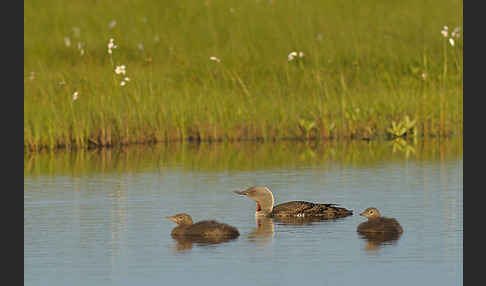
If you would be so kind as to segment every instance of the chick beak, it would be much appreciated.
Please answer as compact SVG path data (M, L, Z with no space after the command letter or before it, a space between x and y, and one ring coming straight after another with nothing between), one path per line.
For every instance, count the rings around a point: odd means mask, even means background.
M172 221L177 223L176 218L173 216L168 216L164 217Z

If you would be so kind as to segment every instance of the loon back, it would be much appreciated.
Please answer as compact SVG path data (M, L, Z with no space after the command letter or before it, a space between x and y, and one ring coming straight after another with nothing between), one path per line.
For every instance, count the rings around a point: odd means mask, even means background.
M365 222L361 223L358 227L357 232L367 233L402 233L403 229L396 219L383 217L376 218L372 218Z
M239 232L235 227L222 223L220 223L214 220L208 220L206 221L201 221L191 225L185 226L179 226L173 229L172 233L172 237L198 238L219 239L230 239L235 238L239 236Z
M328 219L339 218L349 216L353 214L352 210L348 210L339 206L338 208L336 204L323 204L301 201L292 201L276 205L268 216L273 217L318 217L324 219Z
M214 220L208 221L201 221L192 225L191 227L186 230L186 235L192 236L196 236L201 235L208 237L223 237L234 238L239 236L238 230L234 227L227 224L218 222Z

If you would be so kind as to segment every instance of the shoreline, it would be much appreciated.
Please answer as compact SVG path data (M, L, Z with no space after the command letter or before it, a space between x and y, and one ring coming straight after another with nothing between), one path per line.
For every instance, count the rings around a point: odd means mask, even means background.
M89 143L83 146L78 146L73 144L69 145L62 145L52 146L46 145L35 148L31 148L24 144L24 153L35 153L47 151L57 151L63 150L67 151L90 150L103 150L127 147L139 145L144 146L148 146L162 144L168 145L177 144L183 145L186 144L193 144L197 145L202 144L216 144L225 143L234 144L250 142L257 143L294 143L319 144L330 142L340 142L344 141L349 142L363 141L370 142L389 142L404 141L407 143L418 139L423 141L428 139L433 140L442 139L447 140L453 138L462 138L464 134L450 134L441 136L437 135L421 136L402 136L398 137L384 136L374 136L373 138L363 137L336 137L320 138L316 137L308 138L303 137L299 138L274 138L265 140L264 138L236 139L227 140L223 139L210 139L202 140L187 138L189 139L176 139L164 141L160 141L150 140L141 142L139 141L122 143L102 144Z

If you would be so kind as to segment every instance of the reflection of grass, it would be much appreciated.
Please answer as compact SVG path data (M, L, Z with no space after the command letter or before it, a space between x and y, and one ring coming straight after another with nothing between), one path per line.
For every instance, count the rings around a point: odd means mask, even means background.
M60 150L56 151L45 151L33 153L24 153L24 175L73 174L77 175L91 173L162 171L174 167L192 170L212 171L231 170L254 170L303 166L327 166L331 168L343 164L350 164L356 167L366 167L388 161L416 160L421 161L448 160L456 160L458 153L462 157L462 138L452 138L441 140L435 139L424 141L419 139L413 147L415 152L409 152L402 146L397 147L392 145L387 141L332 141L312 144L300 142L264 143L249 142L233 143L195 144L174 144L136 145L119 148L84 150L72 152Z
M398 151L402 152L406 155L407 159L410 155L415 153L415 148L411 145L407 143L408 142L401 138L396 138L391 141L392 148L393 146L393 152L397 152Z
M24 2L24 145L27 149L40 147L106 145L123 143L187 139L212 140L352 137L357 138L371 138L385 135L392 122L402 120L406 115L415 120L419 135L447 135L462 132L462 39L453 47L445 46L441 30L444 25L461 26L462 19L457 19L456 1L377 1L373 0L353 1L247 1L225 0L199 1L92 1L30 0ZM114 74L115 66L125 65L131 81L120 87L121 76ZM289 63L287 56L292 51L303 51L305 56ZM106 48L111 37L118 46L110 56ZM65 38L69 38L70 46L66 46ZM216 56L221 62L209 59Z

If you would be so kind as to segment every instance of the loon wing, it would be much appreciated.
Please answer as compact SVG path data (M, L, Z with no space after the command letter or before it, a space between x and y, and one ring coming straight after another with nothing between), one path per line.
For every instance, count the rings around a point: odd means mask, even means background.
M274 216L323 216L331 218L347 216L352 215L352 211L337 206L337 204L323 204L301 201L293 201L289 202L283 203L274 207L272 214Z

